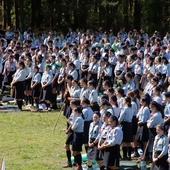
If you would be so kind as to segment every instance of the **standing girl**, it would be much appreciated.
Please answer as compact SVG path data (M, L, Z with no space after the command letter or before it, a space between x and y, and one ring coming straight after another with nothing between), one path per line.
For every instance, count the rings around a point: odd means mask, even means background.
M124 105L123 109L122 109L120 114L119 121L122 127L123 135L123 141L122 145L124 146L122 146L123 152L123 158L126 159L128 158L131 159L131 150L132 152L131 142L133 141L132 124L133 112L132 108L131 99L130 97L125 97L123 101L123 105Z
M15 87L15 99L16 99L19 110L22 110L22 103L23 105L22 101L25 97L24 90L25 92L25 83L26 73L25 66L24 62L19 62L18 67L19 67L15 74L14 75L13 79L11 83L11 88Z
M89 141L88 143L89 145L87 153L88 163L88 168L89 170L92 169L92 160L96 160L97 148L98 143L98 139L96 139L99 134L101 125L100 118L100 112L96 111L95 111L93 115L93 121L90 125L89 132Z

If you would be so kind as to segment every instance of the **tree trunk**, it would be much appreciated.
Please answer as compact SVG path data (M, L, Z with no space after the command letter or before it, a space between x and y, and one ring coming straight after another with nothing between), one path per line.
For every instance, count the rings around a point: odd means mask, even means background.
M40 23L42 22L41 15L41 0L32 0L31 3L31 8L32 12L31 19L31 23L32 27L37 26L35 27L40 27L41 24Z
M16 31L19 27L19 17L18 12L19 14L18 5L18 0L14 0L14 24Z
M134 28L138 30L141 28L141 7L140 0L135 0L134 5Z
M6 29L6 0L2 0L2 29Z
M52 29L54 25L54 0L48 0L48 4L49 16L49 24Z
M24 0L20 0L19 3L19 13L20 27L20 31L23 32L25 28L24 15Z
M11 0L6 0L7 3L6 4L7 14L6 12L7 20L7 25L10 26L11 26Z
M56 11L57 19L56 23L59 24L56 26L60 26L60 24L62 20L62 0L57 0L56 3Z

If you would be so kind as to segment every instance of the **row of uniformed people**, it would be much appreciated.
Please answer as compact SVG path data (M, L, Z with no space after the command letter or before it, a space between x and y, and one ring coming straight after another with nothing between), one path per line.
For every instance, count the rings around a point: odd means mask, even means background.
M138 140L143 142L143 148L145 148L149 138L149 143L153 144L152 143L152 141L150 142L150 134L152 133L151 137L156 135L155 130L156 132L156 126L162 124L163 122L163 118L160 111L160 105L156 102L154 101L150 104L151 114L147 104L149 103L148 99L146 96L141 99L141 105L142 105L137 115L138 121L138 134L139 132ZM122 148L123 146L123 156L124 158L131 157L131 147L130 143L133 141L132 134L133 136L132 129L132 123L131 125L133 115L133 111L131 105L131 100L129 97L125 97L123 101L124 105L123 109L122 109L119 117L119 121L122 127L123 135ZM90 133L92 132L94 127L93 128L94 122L90 127L89 134L89 138L92 138L91 140L92 142L89 141L89 146L96 146L97 142L98 142L98 138L93 139L93 134L95 136L97 131L95 130L94 129L94 134ZM87 151L89 158L91 161L94 157L94 153L96 153L97 155L96 148L91 148L87 150ZM165 95L167 99L167 101L170 96L170 93L166 93ZM99 165L103 166L103 161L99 160ZM154 150L156 146L151 145L152 150ZM90 160L89 163L89 167L91 166L91 162ZM103 117L105 117L106 112L104 112ZM97 125L96 129L99 125L97 122L96 127ZM113 113L108 112L107 111L110 115ZM106 123L103 123L103 128L105 124ZM142 132L140 131L142 128ZM161 146L164 147L164 145ZM149 130L149 135L148 133ZM153 140L154 142L154 137ZM91 155L92 152L93 154Z
M68 164L63 168L70 167L71 167L70 150L69 146L73 141L72 146L73 154L75 158L75 161L78 165L81 170L80 152L83 150L79 147L83 144L88 144L88 148L86 148L88 160L88 165L90 169L92 165L92 160L97 160L99 163L101 169L104 169L105 166L108 169L112 167L118 167L119 165L119 153L120 145L122 141L123 135L122 131L120 127L117 127L118 123L118 119L117 117L112 115L111 113L106 111L103 115L102 118L103 125L102 125L100 117L100 113L99 111L95 111L93 112L89 106L89 100L84 98L81 102L82 110L82 116L84 120L84 124L81 122L77 122L78 125L79 123L83 126L83 136L81 136L77 142L75 151L73 148L75 145L74 136L79 137L76 135L80 135L80 134L77 128L76 133L74 129L75 128L68 127L67 132L66 149L66 153L68 161ZM74 111L77 106L76 107L77 103L74 99L70 103L71 108L73 109L71 114L69 118L67 119L70 125L74 124L75 121L74 116ZM110 116L110 122L107 121ZM81 138L85 138L85 140L83 139Z

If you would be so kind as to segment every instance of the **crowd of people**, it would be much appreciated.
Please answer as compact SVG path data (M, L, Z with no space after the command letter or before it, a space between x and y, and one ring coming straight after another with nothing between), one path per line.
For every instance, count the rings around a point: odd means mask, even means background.
M139 157L138 146L147 153L140 159L147 159L152 161L152 169L168 170L170 159L170 155L168 156L168 148L170 137L170 131L169 127L170 123L170 34L167 32L163 38L157 30L150 36L142 29L139 31L135 29L127 33L122 26L116 36L112 30L105 31L101 28L94 30L80 30L75 32L70 28L67 34L58 34L52 30L48 33L42 32L34 32L29 26L23 35L8 28L5 34L1 36L0 43L0 83L1 93L3 96L6 87L10 87L11 94L16 100L19 110L23 109L23 101L26 105L30 104L38 112L40 103L42 103L46 105L48 111L55 110L58 108L56 97L60 94L63 105L63 113L66 118L67 126L67 138L65 143L66 155L69 162L63 168L71 167L75 165L78 170L82 169L82 160L81 153L83 144L87 153L88 163L87 161L88 169L92 169L92 161L96 160L101 170L108 169L106 170L118 169L120 159L129 160L134 157ZM74 163L71 162L71 150L74 157ZM122 155L120 152L120 146L122 149Z

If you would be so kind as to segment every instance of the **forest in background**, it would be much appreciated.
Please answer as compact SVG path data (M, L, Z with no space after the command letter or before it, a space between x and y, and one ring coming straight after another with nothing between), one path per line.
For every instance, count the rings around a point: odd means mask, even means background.
M58 32L66 32L70 27L74 29L96 29L100 27L106 30L112 29L115 34L121 26L125 26L126 30L138 29L143 28L146 32L151 33L156 30L158 30L165 35L165 32L170 30L170 0L0 0L0 6L2 14L0 19L1 23L2 30L5 30L8 26L12 26L15 30L19 30L22 32L27 28L25 27L30 26L34 29L52 29Z

